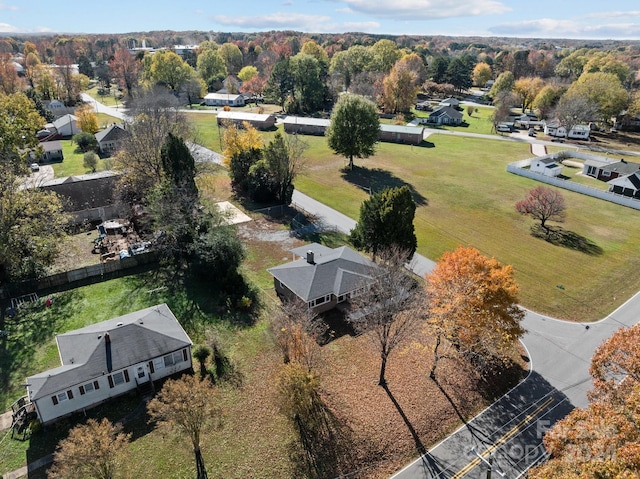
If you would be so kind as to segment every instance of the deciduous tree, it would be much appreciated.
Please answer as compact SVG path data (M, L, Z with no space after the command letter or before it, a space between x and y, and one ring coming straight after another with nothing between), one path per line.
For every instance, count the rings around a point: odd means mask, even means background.
M375 145L378 140L379 130L379 118L374 103L358 95L346 94L341 96L334 109L330 124L327 130L326 134L329 147L337 154L344 156L349 159L349 167L353 169L353 158L367 158L375 153Z
M550 461L530 472L531 479L541 479L549 477L577 478L590 477L637 477L640 473L640 432L637 425L640 420L640 355L638 344L640 337L640 326L620 329L598 347L592 359L590 371L594 381L594 389L589 393L590 403L586 408L574 409L567 417L555 424L553 428L545 434L544 444L551 457Z
M246 191L248 187L249 171L252 165L259 161L262 157L263 139L254 127L245 122L244 128L239 128L235 125L231 125L227 127L224 133L224 141L225 149L223 153L225 163L229 168L229 175L234 186L242 191Z
M97 154L93 151L87 151L83 156L83 166L95 174L98 162L98 158Z
M382 386L386 384L386 367L391 354L417 331L423 319L420 309L424 304L423 291L409 274L404 267L407 258L411 256L411 252L395 246L379 251L377 265L369 272L370 277L362 282L363 293L350 300L355 309L349 320L356 332L367 334L380 355L381 362L379 374L378 385Z
M475 65L472 75L473 85L480 87L484 87L487 82L491 79L492 75L491 67L487 63L483 62L480 62Z
M89 105L86 104L76 109L74 113L77 119L77 123L82 132L94 134L98 131L98 119L96 114L93 110L93 108Z
M66 479L72 477L81 477L89 479L114 479L125 476L121 473L124 457L131 435L122 433L121 426L113 425L108 419L104 418L99 422L93 419L89 419L86 424L77 426L70 430L68 437L60 442L54 454L54 464L47 476L53 479Z
M596 72L594 73L583 73L568 89L566 95L585 98L598 105L598 111L600 119L607 123L611 117L617 114L628 106L629 100L629 94L622 85L617 75L613 73Z
M502 73L498 76L491 89L488 95L493 98L497 98L501 92L512 92L515 85L515 79L513 75L510 71L507 71Z
M527 108L530 108L534 100L544 86L544 82L542 79L535 77L524 77L517 80L514 85L514 93L520 97L523 114Z
M175 431L184 436L190 441L195 456L197 479L204 479L208 477L201 450L201 439L202 433L210 424L221 425L221 410L218 404L218 394L217 390L208 379L202 380L190 375L184 375L180 379L167 381L157 395L147 406L147 410L152 420L156 422L157 426L170 431Z
M140 68L140 64L133 55L131 55L127 49L121 49L116 51L112 59L109 64L112 74L118 81L121 87L125 89L125 93L130 96L137 85L139 72Z
M382 104L385 112L394 113L408 112L415 102L418 89L418 77L416 73L410 69L407 63L402 63L398 61L391 70L388 76L384 78L383 85Z
M517 305L518 286L514 280L512 267L503 265L494 258L483 256L476 248L459 246L455 251L446 253L440 258L432 272L426 276L426 292L429 299L428 314L428 331L435 337L434 358L430 377L435 380L437 363L440 358L440 349L447 341L466 357L483 373L490 372L492 367L510 357L519 339L525 332L520 323L525 314Z
M407 260L413 256L417 246L417 242L413 222L415 214L416 205L411 192L408 186L389 188L374 194L362 203L360 210L360 216L355 228L350 232L350 241L357 247L373 253L374 261L379 251L386 249L397 248L407 253Z
M165 86L170 90L177 93L182 87L192 76L193 70L180 56L173 52L168 50L160 50L150 57L150 61L144 63L145 71L145 77L153 85L160 85Z
M238 78L242 81L244 82L250 80L255 77L258 73L258 69L254 66L247 66L242 68L238 74Z
M221 83L226 77L228 73L225 62L218 52L216 50L206 49L198 55L197 64L197 71L206 84L208 89L212 91L215 85Z
M556 189L539 186L529 191L526 198L516 203L515 207L517 212L524 215L529 215L533 218L540 221L542 227L549 236L550 229L546 223L548 221L563 222L566 215L566 208L563 195Z
M243 62L243 56L241 51L239 47L232 43L224 43L219 47L217 51L222 59L225 61L226 68L230 75L237 75L240 70L241 70Z

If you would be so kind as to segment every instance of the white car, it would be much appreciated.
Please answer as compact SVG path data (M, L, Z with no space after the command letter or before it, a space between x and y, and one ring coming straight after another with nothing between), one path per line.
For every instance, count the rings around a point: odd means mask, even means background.
M38 163L32 163L30 166L31 171L34 172L38 172L40 170L39 165Z
M499 132L511 132L511 128L508 125L504 124L499 124L498 126L497 124L496 130Z

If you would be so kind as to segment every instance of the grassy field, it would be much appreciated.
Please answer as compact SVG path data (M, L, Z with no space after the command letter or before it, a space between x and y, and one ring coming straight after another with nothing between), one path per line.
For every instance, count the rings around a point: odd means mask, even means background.
M306 168L296 182L296 188L355 219L359 216L359 205L367 196L363 188L378 190L385 186L410 185L418 204L415 223L419 252L433 259L461 244L473 246L507 264L513 265L521 288L521 300L524 305L537 311L559 317L580 320L600 319L640 289L639 259L636 252L640 246L640 224L637 211L567 191L563 191L568 208L568 219L562 226L565 246L558 246L532 235L533 221L516 213L513 205L539 183L506 173L506 163L531 156L528 145L468 138L431 135L429 147L414 147L380 143L376 156L365 160L358 160L354 171L343 171L347 161L330 153L323 138L304 138L309 144ZM615 285L615 294L601 294Z
M97 85L92 88L84 92L93 98L103 104L107 106L115 107L116 106L121 107L122 103L121 99L114 97L114 90L112 87L110 95L101 95L97 93L99 88ZM118 91L116 95L121 95Z
M89 173L91 172L90 169L84 168L83 161L84 154L77 149L77 145L71 140L60 140L63 148L64 160L58 163L52 163L55 177L58 178ZM108 170L110 167L110 159L99 159L96 171Z

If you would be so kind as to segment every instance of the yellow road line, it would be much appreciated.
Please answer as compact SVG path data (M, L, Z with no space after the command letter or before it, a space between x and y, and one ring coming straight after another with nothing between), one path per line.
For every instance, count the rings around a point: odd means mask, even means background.
M531 422L541 411L553 402L553 398L549 397L531 413L526 416L517 424L483 452L481 454L482 458L486 458L494 452L498 448L519 432L522 428L524 426ZM451 479L460 479L478 465L482 461L479 457L474 459L462 469L455 474Z

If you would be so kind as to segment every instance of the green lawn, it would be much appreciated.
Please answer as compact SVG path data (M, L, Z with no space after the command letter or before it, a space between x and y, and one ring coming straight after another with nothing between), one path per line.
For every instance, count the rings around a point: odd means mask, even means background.
M114 106L122 107L122 101L119 97L121 95L116 89L112 87L109 95L102 95L98 94L99 86L94 86L94 87L84 92L101 103L107 106L116 107ZM119 98L114 97L114 92L118 97Z
M461 112L463 115L463 120L464 124L460 126L442 125L443 126L425 125L428 129L441 129L473 133L486 134L495 134L492 130L493 125L490 120L490 116L493 111L493 108L485 107L476 107L476 111L469 117L466 106L463 105ZM430 112L416 110L412 110L417 118L424 118L428 117Z
M55 177L58 178L89 173L92 172L83 166L83 159L84 153L77 151L77 145L70 140L60 140L63 148L64 160L58 163L52 163ZM110 163L108 159L98 159L97 171L102 171L110 168Z
M353 218L358 218L360 204L367 196L362 187L371 187L375 191L387 185L410 184L418 201L415 222L419 253L434 259L459 245L471 245L507 264L513 265L521 288L521 300L524 305L537 311L559 317L586 320L602 318L640 289L639 259L637 252L640 245L640 213L631 209L563 190L568 208L567 221L561 226L568 232L575 233L570 247L557 246L531 235L533 221L516 213L513 205L539 183L506 172L506 163L529 157L529 145L525 144L436 135L428 137L433 147L415 147L382 143L374 157L356 161L357 169L345 172L346 160L330 153L324 138L304 137L309 144L306 168L296 182L296 188ZM614 285L616 294L602 294Z

